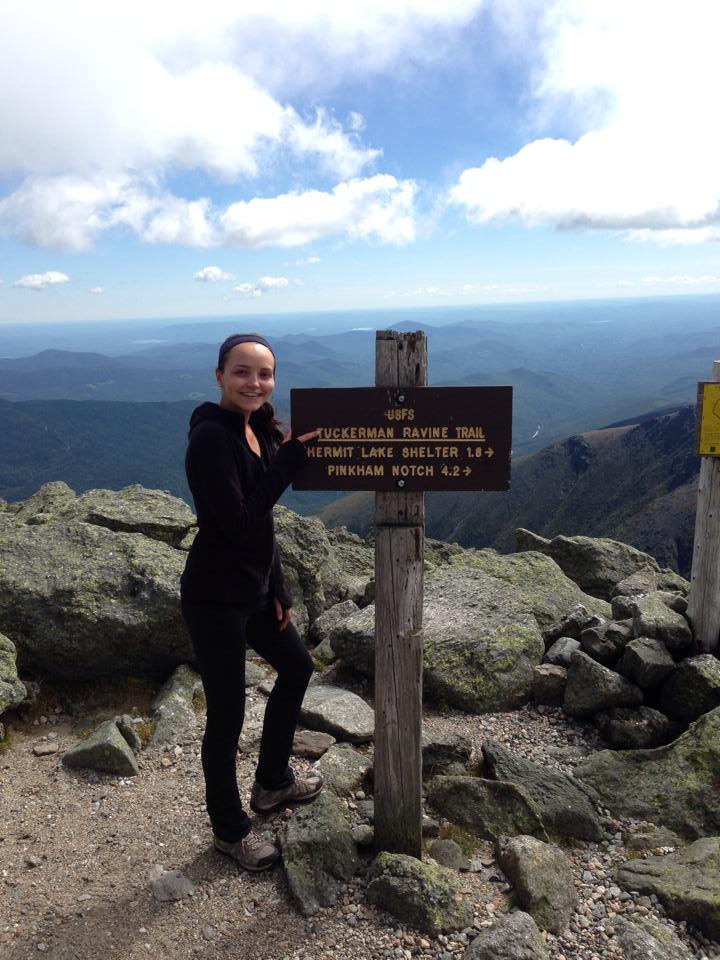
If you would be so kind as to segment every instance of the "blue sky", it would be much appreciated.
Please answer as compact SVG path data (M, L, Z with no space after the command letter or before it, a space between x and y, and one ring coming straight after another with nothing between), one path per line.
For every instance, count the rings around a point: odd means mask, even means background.
M154 3L27 0L0 9L0 32L6 40L0 74L0 321L72 320L269 313L720 292L720 133L716 119L720 66L715 47L720 18L716 0L689 0L681 5L638 0L448 0L257 2Z

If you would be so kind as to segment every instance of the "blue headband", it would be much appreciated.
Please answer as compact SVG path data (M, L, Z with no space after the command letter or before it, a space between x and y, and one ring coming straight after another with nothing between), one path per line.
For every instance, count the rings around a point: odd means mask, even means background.
M218 368L222 367L223 357L235 346L242 343L251 342L258 343L266 347L272 354L276 363L276 357L273 348L265 338L258 334L240 334L230 337L221 345L218 357Z

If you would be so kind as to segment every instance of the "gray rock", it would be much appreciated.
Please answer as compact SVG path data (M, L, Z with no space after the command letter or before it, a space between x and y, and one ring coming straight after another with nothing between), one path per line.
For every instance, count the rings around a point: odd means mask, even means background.
M327 609L344 600L351 599L358 602L372 573L374 564L373 549L368 543L345 531L329 531L318 518L298 515L281 506L275 506L274 513L276 534L283 562L284 571L294 596L294 610L300 627L306 628L308 623L314 622Z
M596 661L608 666L614 664L621 654L627 640L632 639L632 634L628 636L616 630L611 632L609 622L605 621L599 624L586 628L581 633L580 642L583 650Z
M142 741L136 729L134 720L130 715L125 714L114 717L113 721L135 755L138 755L142 749Z
M195 726L196 716L193 701L195 694L203 688L200 676L184 663L178 667L162 687L154 699L151 708L155 721L155 727L149 748L157 749L176 744L183 734Z
M595 722L602 736L614 749L651 749L667 742L671 734L671 724L667 717L658 711L644 705L637 708L614 708L606 713L600 713L595 716Z
M178 901L191 895L195 889L195 885L179 871L165 868L161 865L155 865L150 869L149 879L154 898L161 902L167 902Z
M683 849L664 856L652 856L642 859L628 861L619 868L617 875L617 883L626 889L657 896L669 916L676 920L682 920L696 927L706 935L716 940L720 939L720 836L701 838Z
M422 779L428 779L445 773L450 766L454 764L466 768L470 760L472 749L472 741L466 735L454 732L440 734L431 732L423 728L421 736L422 764Z
M335 738L328 734L317 731L303 730L297 730L294 736L292 751L294 755L305 758L316 760L323 756L332 745L336 743Z
M631 601L630 608L632 612L634 633L636 637L649 637L661 640L673 656L682 656L690 651L692 643L692 632L685 617L669 608L664 602L662 597L658 592L635 598Z
M325 665L329 665L333 663L337 660L337 656L332 647L331 638L332 634L315 647L312 651L313 658Z
M595 615L591 613L585 604L581 603L576 603L571 609L558 623L552 632L545 632L545 638L553 640L558 639L564 636L578 641L578 646L580 636L583 629L595 620Z
M427 783L427 799L434 810L454 823L467 828L483 838L494 840L503 835L514 835L531 833L547 838L540 809L524 787L507 782L460 776L439 776Z
M65 752L62 757L63 764L68 767L93 770L118 776L134 776L139 774L139 769L133 752L113 720L109 720L100 724L87 738Z
M428 697L449 705L476 712L510 709L525 702L530 697L533 665L540 662L544 646L538 625L517 589L509 590L507 582L475 566L437 568L426 579L423 628L424 640L424 690ZM368 607L346 620L332 635L333 648L340 658L368 676L374 672L374 607Z
M616 667L617 672L631 680L644 690L657 686L675 669L676 664L663 642L657 638L638 637L628 643L621 658Z
M629 597L622 595L617 595L612 598L611 605L612 615L613 621L624 622L628 620L632 623L633 613L633 606L635 597Z
M588 718L599 712L617 706L637 706L643 702L643 695L641 690L625 678L596 662L579 650L572 655L567 681L563 706L564 711L573 717Z
M658 701L660 708L670 716L684 723L692 722L709 711L720 705L720 661L713 654L703 654L683 660L661 686Z
M336 903L343 884L351 879L358 867L358 859L351 826L341 802L330 792L325 791L310 805L297 809L281 830L280 841L289 890L305 916L313 915L322 907L332 906Z
M348 599L332 606L323 612L312 624L309 631L308 638L311 643L317 645L327 641L334 629L345 619L358 611L358 605L352 600Z
M31 525L41 525L56 519L69 506L76 500L76 494L67 484L61 481L56 481L43 484L28 500L12 505L13 509L10 518L15 522Z
M24 700L27 693L25 685L18 679L15 644L7 637L0 632L0 714L21 704Z
M569 667L572 653L576 650L580 649L580 641L568 636L561 636L554 642L546 652L544 662L552 665L564 667Z
M460 898L460 891L454 876L441 867L434 867L404 854L381 853L374 860L368 875L367 900L388 912L402 922L435 936L460 930L472 923L473 913L471 907Z
M548 953L538 926L529 914L519 909L499 917L493 926L480 932L462 956L462 960L548 960Z
M541 635L559 623L573 606L583 600L600 616L610 612L606 603L585 596L550 559L540 554L502 556L490 550L466 551L451 555L447 563L430 570L426 576L423 621L424 647L424 691L431 700L475 712L512 709L530 699L533 667L541 661L544 647ZM369 676L374 671L374 608L368 607L346 620L332 635L332 647L342 660Z
M532 836L502 837L497 844L500 865L514 889L519 906L532 916L539 928L559 935L565 930L577 902L577 897L570 863L565 855L558 847L541 841Z
M616 584L611 593L611 597L620 596L633 597L651 593L657 590L660 572L657 566L645 565Z
M0 622L16 643L19 670L50 679L86 680L101 676L133 676L157 679L192 657L189 639L179 608L179 580L186 556L166 544L138 534L118 533L88 523L51 521L39 527L14 520L0 523Z
M358 847L363 848L371 848L374 844L374 827L369 824L357 824L352 827L352 834L353 840Z
M533 671L533 698L535 703L554 706L561 706L564 701L568 672L566 668L548 663L544 663L535 667Z
M681 615L686 616L688 607L688 598L682 593L671 591L665 591L659 590L658 594L662 600L666 605L670 609Z
M439 864L449 869L460 871L467 871L469 868L469 862L463 853L459 844L451 839L436 839L430 845L428 849L429 855Z
M268 670L263 666L247 658L245 669L245 687L248 688L258 686L265 681L269 679Z
M369 742L374 737L374 712L364 700L355 694L336 686L318 683L310 685L306 693L300 713L300 721L309 728L329 733L339 740L361 743Z
M183 500L165 491L151 489L135 484L117 491L101 489L89 490L59 509L56 515L58 519L82 521L119 532L139 533L177 548L197 523L194 513Z
M575 777L594 792L605 806L617 814L631 816L666 826L684 836L693 838L720 833L720 793L717 789L717 772L720 768L720 711L714 711L703 716L674 742L651 750L621 751L600 751L590 756L575 769Z
M656 851L660 848L671 848L680 847L685 845L681 838L674 832L665 827L648 824L636 830L623 834L622 838L627 850L632 852L647 851Z
M372 754L359 750L347 743L336 743L312 766L322 774L326 787L341 796L348 796L354 794L360 787L372 766Z
M622 916L614 917L613 924L618 940L623 950L625 960L693 960L693 955L673 930L651 917L640 917L631 915L627 918Z
M651 556L619 541L603 538L555 536L551 541L531 534L531 543L525 536L529 531L518 530L516 534L517 550L529 549L542 552L553 558L567 576L589 594L609 600L616 585L630 575L646 567L660 571L657 563Z
M486 741L482 748L487 769L494 778L521 786L538 807L546 829L553 835L596 841L602 838L603 832L596 812L592 804L571 775L538 765L513 753L497 741Z

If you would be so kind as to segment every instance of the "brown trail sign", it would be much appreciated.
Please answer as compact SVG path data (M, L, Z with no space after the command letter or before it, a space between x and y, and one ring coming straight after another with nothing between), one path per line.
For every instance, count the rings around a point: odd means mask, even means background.
M421 815L422 629L424 534L424 490L508 490L510 481L512 387L427 387L427 341L424 333L376 332L376 388L291 390L291 417L293 436L320 428L322 436L308 445L308 462L293 482L293 489L375 490L375 849L421 856Z

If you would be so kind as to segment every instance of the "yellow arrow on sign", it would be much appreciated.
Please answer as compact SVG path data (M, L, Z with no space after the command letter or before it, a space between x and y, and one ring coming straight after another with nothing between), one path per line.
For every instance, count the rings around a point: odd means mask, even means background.
M467 476L469 475L472 471L471 467L467 466L464 469L464 475Z
M494 451L492 448L488 448L486 452L487 457L492 458L493 454L494 456Z

